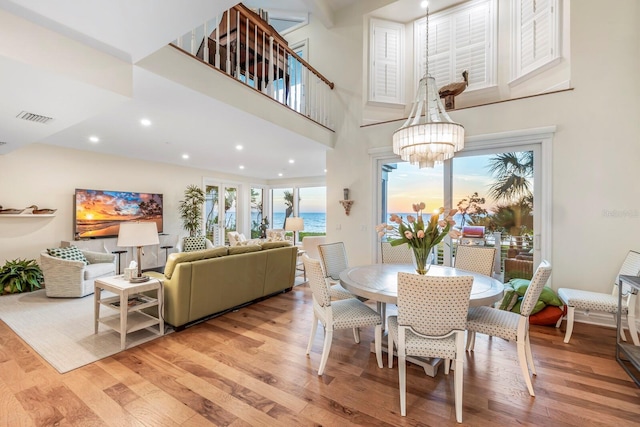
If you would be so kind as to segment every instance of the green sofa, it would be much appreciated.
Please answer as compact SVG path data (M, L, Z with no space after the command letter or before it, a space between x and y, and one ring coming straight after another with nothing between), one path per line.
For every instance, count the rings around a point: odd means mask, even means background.
M287 242L266 242L261 245L251 245L228 247L220 247L193 252L173 253L169 256L163 273L149 271L147 275L162 280L164 285L164 317L166 322L179 330L191 323L271 295L292 289L294 283L298 248Z

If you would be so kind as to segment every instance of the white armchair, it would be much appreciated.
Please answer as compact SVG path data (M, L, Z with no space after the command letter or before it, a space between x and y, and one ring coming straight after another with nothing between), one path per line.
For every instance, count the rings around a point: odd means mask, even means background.
M116 254L80 250L90 264L86 265L83 260L81 261L60 258L49 255L47 251L42 251L40 255L40 266L43 272L45 285L46 295L49 297L83 297L94 293L94 281L99 278L113 276L116 274Z

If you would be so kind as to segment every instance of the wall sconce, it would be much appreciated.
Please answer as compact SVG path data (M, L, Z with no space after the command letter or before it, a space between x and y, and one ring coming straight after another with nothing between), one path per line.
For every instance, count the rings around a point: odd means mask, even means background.
M350 212L351 207L354 202L353 200L349 200L349 191L348 187L343 189L344 200L340 200L339 203L343 206L345 210L345 214L348 216Z

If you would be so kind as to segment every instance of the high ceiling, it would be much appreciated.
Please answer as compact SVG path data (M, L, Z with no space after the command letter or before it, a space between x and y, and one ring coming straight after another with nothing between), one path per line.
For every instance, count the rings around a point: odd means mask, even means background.
M324 172L326 146L235 109L227 107L216 100L135 66L133 70L132 97L119 95L55 72L45 67L26 63L3 53L23 40L9 40L4 49L0 41L0 139L0 156L24 145L36 142L176 164L267 180L282 178L321 176ZM82 0L58 0L51 2L36 0L0 0L0 27L7 16L20 18L133 64L165 46L180 35L203 23L203 17L213 17L235 4L236 0L186 0L162 4L149 0L111 0L99 4ZM252 0L243 2L248 6L315 13L324 24L330 26L334 17L340 10L362 0ZM15 118L22 110L54 118L47 124L28 122ZM418 0L390 1L396 13L406 14L410 8L417 8ZM146 128L139 125L140 118L149 118L153 124ZM88 139L92 135L100 137L100 143L90 143ZM240 143L245 149L239 153L234 147ZM181 158L184 153L190 154L188 160ZM451 4L453 0L439 0Z

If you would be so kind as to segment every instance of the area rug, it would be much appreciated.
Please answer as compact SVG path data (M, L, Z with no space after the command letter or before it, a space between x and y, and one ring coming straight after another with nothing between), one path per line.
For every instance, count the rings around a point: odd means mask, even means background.
M0 296L0 318L21 338L61 374L120 352L120 334L100 324L98 334L94 334L94 296L90 295L83 298L48 298L44 289L28 293ZM153 328L133 332L127 335L126 347L130 348L159 337ZM102 316L117 312L104 307L100 309ZM103 291L103 297L107 295Z

